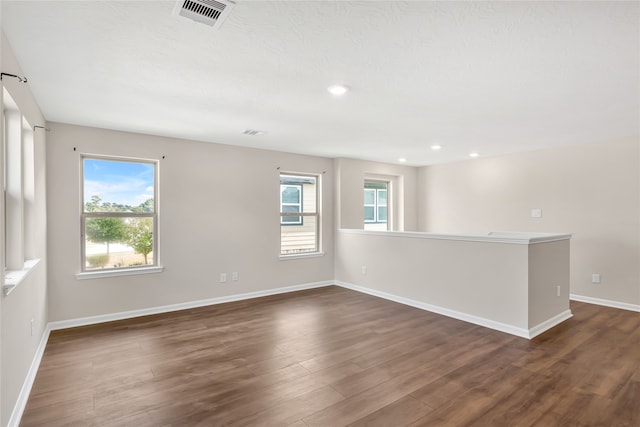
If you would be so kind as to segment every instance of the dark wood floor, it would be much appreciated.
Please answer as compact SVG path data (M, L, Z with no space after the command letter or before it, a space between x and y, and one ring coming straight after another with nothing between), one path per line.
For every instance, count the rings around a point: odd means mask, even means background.
M51 336L20 426L311 426L594 426L640 426L640 313L572 302L574 317L531 341L337 287L330 287L55 332Z

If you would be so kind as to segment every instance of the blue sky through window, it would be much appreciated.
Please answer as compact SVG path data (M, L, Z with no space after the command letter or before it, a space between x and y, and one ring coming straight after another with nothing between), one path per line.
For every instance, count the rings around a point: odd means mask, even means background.
M92 196L97 195L104 202L133 206L137 206L149 199L154 199L154 164L133 162L85 158L84 163L84 203L91 201Z

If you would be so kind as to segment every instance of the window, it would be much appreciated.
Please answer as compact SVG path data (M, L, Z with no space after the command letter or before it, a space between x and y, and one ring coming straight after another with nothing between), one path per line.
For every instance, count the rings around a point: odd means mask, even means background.
M302 212L302 200L303 184L283 184L281 181L281 190L280 194L281 212L292 213L297 213ZM302 225L303 223L301 216L281 216L281 225Z
M82 272L91 272L158 266L157 236L158 222L157 197L157 165L155 161L150 161L82 156L83 196L81 216Z
M280 201L281 255L294 255L316 253L320 252L319 235L320 222L319 217L319 176L284 173L280 175Z
M26 276L38 262L36 258L36 217L34 204L35 200L35 151L33 129L27 121L8 92L3 89L3 115L2 154L4 173L2 177L4 218L4 249L2 263L2 267L5 273L3 288L5 295L9 294Z
M364 187L364 217L365 229L378 230L387 230L388 210L388 182L376 181L372 181L366 180Z

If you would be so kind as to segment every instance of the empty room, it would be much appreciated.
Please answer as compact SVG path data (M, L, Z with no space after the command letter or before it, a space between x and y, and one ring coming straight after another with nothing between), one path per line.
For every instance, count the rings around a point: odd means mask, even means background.
M0 176L4 195L0 201L0 427L385 426L640 426L640 3L636 1L420 1L82 0L34 1L0 0Z

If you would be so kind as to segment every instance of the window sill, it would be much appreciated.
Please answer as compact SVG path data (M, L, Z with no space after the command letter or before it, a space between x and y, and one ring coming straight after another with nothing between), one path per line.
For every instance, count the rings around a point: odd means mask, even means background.
M151 266L153 267L130 268L126 269L114 270L99 271L83 272L76 274L76 280L82 280L110 277L137 275L159 273L163 271L164 267L160 266Z
M281 261L284 260L300 259L309 258L322 257L326 254L323 252L314 252L312 253L302 254L280 255L279 258Z
M3 292L5 296L8 296L28 275L40 261L40 259L33 259L25 261L23 269L19 270L7 270L5 273L5 278L3 286Z

